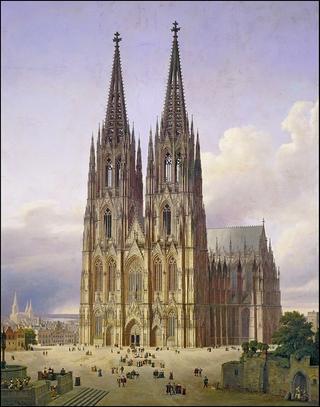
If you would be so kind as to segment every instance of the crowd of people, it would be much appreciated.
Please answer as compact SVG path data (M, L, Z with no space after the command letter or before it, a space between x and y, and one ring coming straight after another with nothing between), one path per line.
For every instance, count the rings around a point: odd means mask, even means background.
M24 378L19 378L7 380L1 380L1 387L2 389L17 390L21 390L27 386L28 386L31 378L32 377L28 376Z

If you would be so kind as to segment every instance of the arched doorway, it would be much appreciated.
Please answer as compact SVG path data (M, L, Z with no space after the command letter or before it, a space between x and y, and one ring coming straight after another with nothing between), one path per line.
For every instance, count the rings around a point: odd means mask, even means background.
M152 329L151 334L151 338L150 345L154 347L158 347L161 346L161 329L157 326L156 326Z
M300 400L301 397L306 393L308 394L310 399L310 394L308 386L308 381L306 375L301 372L298 372L294 377L292 383L292 395L294 399L296 399Z
M136 320L133 320L128 323L126 330L126 346L134 345L135 346L140 346L141 340L141 329L140 324L138 324Z
M249 326L250 312L248 308L246 308L242 310L241 314L241 318L242 336L242 342L247 342L249 339Z

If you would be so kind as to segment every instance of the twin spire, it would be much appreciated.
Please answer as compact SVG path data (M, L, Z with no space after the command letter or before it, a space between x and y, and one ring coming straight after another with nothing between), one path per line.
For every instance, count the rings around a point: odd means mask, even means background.
M183 84L180 60L178 38L178 32L180 29L177 22L175 21L171 30L174 34L170 62L165 102L163 114L162 126L163 134L176 138L185 133L187 128L187 118L184 95Z
M187 128L187 119L180 60L178 38L178 32L180 28L175 20L171 31L174 33L167 86L164 109L161 124L165 135L167 134L172 137L177 137L185 133ZM114 58L110 85L108 101L104 127L104 132L105 138L102 142L114 142L116 145L124 137L128 134L128 124L125 101L123 81L122 76L119 43L122 40L119 33L115 32L113 40L115 44Z
M128 133L128 125L125 101L124 90L121 67L121 63L119 47L119 43L121 40L120 35L117 31L114 36L115 47L113 65L110 85L108 102L107 107L104 128L104 132L105 138L102 143L110 142L116 144L120 142Z

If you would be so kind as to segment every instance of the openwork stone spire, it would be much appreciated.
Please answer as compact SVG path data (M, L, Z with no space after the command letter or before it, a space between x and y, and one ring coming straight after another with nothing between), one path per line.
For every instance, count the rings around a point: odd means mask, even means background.
M163 134L176 138L186 132L186 125L187 119L184 96L183 85L180 61L178 39L178 32L180 29L177 22L175 21L171 30L174 34L173 37L173 41L169 72L163 118Z
M124 91L121 68L121 64L119 47L119 43L121 40L120 35L117 31L114 35L115 48L114 57L111 80L106 114L105 123L105 138L102 143L109 142L115 144L119 143L124 138L127 133L128 129L126 109L125 102Z

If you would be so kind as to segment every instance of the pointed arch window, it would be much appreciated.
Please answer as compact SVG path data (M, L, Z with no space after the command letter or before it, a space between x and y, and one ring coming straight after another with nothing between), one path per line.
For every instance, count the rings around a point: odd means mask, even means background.
M237 288L237 271L235 270L234 269L231 273L231 288L234 290L238 289Z
M164 164L164 174L165 182L171 182L172 180L172 158L169 152L168 152L165 157Z
M164 231L166 235L170 235L171 233L171 212L170 208L168 204L166 204L163 210L163 225Z
M157 291L162 291L162 264L161 260L157 257L154 262L154 290Z
M107 209L104 216L105 234L107 238L111 238L112 232L112 215L110 210L108 209Z
M107 160L106 171L106 180L105 178L106 187L112 187L112 168L113 170L112 164L110 159Z
M177 289L177 265L175 259L171 258L170 257L169 264L169 268L168 285L169 291L176 291Z
M178 184L180 181L182 170L182 160L181 155L179 152L176 156L175 167L175 179Z
M95 291L102 291L102 287L103 269L102 263L100 260L95 263Z
M176 319L174 314L170 314L168 318L168 337L174 337L175 335L175 331Z
M130 267L129 272L129 301L130 303L134 301L134 300L141 301L142 299L143 280L142 277L143 277L142 268L138 261L134 261Z
M109 262L108 269L108 282L109 292L114 292L115 290L115 285L116 267L116 263L113 259Z
M102 316L98 315L96 316L95 317L95 336L96 338L100 338L102 335L102 326L103 320Z
M119 158L116 163L116 167L115 180L115 184L116 188L118 188L120 184L121 165L121 159Z

